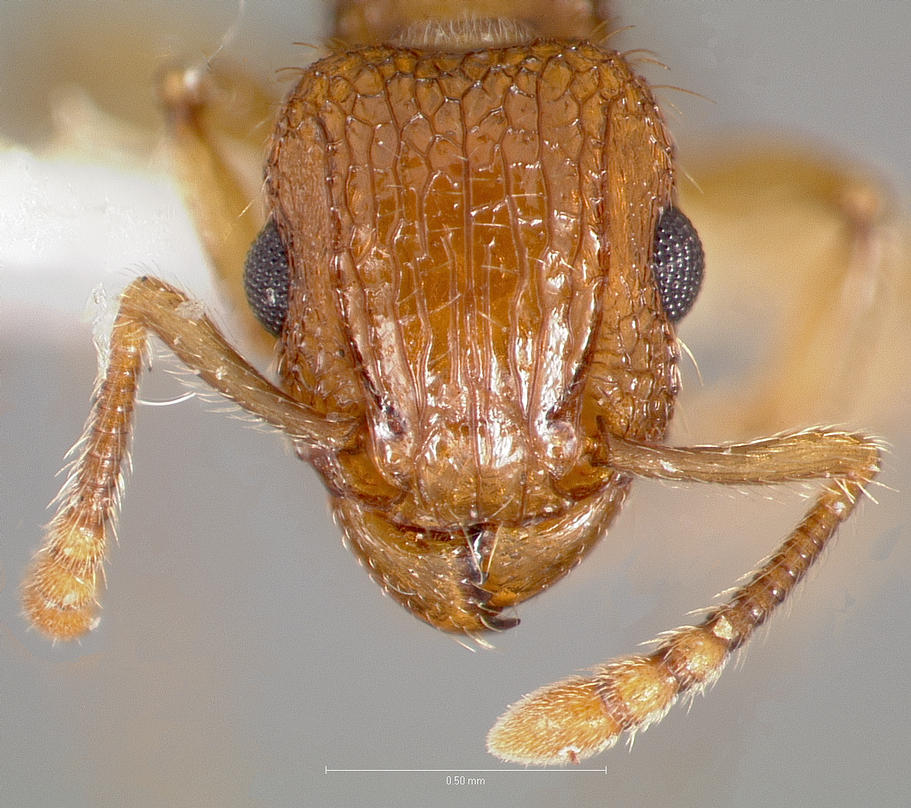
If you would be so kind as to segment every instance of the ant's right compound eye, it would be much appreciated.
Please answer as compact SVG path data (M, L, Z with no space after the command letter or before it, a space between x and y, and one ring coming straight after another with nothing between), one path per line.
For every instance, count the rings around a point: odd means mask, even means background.
M287 252L282 242L275 221L271 218L266 224L247 254L244 272L244 287L248 302L258 320L273 335L279 335L288 312L288 297L290 276Z

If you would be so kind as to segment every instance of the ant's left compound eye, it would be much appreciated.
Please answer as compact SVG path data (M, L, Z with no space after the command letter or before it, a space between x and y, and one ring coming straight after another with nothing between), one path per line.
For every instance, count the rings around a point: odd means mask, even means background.
M288 312L289 270L287 252L282 242L275 221L271 218L266 224L247 254L244 272L244 287L248 302L260 323L273 335L279 335Z
M670 207L663 211L656 226L651 267L667 317L673 322L677 322L689 311L700 289L704 268L704 253L698 234L689 219L678 209Z

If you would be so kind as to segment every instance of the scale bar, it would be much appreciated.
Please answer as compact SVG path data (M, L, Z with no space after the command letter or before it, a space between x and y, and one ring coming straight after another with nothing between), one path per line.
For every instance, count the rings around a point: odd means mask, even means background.
M608 774L607 766L600 768L517 768L513 769L509 768L482 769L478 768L331 768L325 765L324 774L335 773L502 773L517 772L524 773L547 772L574 773L595 773Z

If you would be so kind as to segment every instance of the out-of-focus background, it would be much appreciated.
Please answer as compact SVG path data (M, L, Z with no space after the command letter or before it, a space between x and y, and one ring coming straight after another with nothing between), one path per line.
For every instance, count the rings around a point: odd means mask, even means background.
M822 565L709 694L637 738L632 753L621 746L573 771L515 771L485 754L482 739L496 715L524 692L596 662L635 650L636 644L680 623L772 549L805 508L798 489L743 492L639 482L626 509L592 557L556 588L520 608L521 627L493 638L495 649L472 652L412 618L377 589L341 544L316 476L273 437L193 401L166 407L140 406L119 544L111 549L101 628L78 644L52 646L28 628L19 615L17 587L60 481L53 478L85 419L96 363L86 303L100 282L110 297L138 272L154 272L214 302L201 252L174 186L146 135L156 125L152 76L161 64L212 54L237 15L231 2L3 2L0 10L0 193L0 804L22 806L259 806L653 804L904 806L911 802L907 708L911 558L907 488L911 434L896 403L907 390L907 353L885 363L883 391L850 415L850 424L881 432L893 445L882 478L888 485L847 524ZM818 156L862 161L884 182L899 207L911 189L911 139L906 100L911 94L906 42L911 6L888 2L630 2L617 3L618 49L650 48L671 70L642 64L653 82L686 88L712 100L672 90L658 91L678 141L681 166L698 177L717 140L771 134L801 142ZM323 4L249 0L235 39L218 56L270 82L279 68L310 62L328 27ZM724 307L698 312L680 329L710 383L741 358L737 331L752 345L759 324L733 322ZM698 405L699 383L691 364L684 363L685 395L674 439L707 442L727 438ZM137 135L99 143L73 88L82 88L107 112L140 128ZM143 383L143 398L163 401L183 391L161 358ZM847 362L859 371L907 337L898 331ZM69 150L47 149L54 121L68 131ZM74 158L74 134L89 135ZM725 271L709 257L709 278ZM439 770L330 772L326 769Z

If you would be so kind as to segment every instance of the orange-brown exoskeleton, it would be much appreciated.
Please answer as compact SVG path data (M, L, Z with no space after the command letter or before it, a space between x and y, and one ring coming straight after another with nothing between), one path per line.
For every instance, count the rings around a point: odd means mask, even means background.
M274 129L265 172L270 218L250 250L244 279L248 298L264 328L278 337L279 383L268 381L232 349L200 308L177 289L150 276L137 279L124 292L78 460L61 494L61 504L24 587L25 607L38 628L55 638L72 638L96 626L96 583L115 514L145 341L154 333L212 388L284 432L325 479L334 513L352 550L386 592L426 622L446 631L477 632L515 625L510 608L544 590L578 563L605 532L636 476L742 485L822 478L822 489L802 522L773 554L698 625L668 632L650 654L626 657L534 692L513 705L488 735L488 748L503 759L535 764L575 762L660 719L681 694L697 692L716 680L732 652L743 645L803 577L878 470L878 445L866 436L817 427L740 444L680 448L663 444L678 390L676 325L695 298L702 275L702 250L694 227L675 205L674 147L648 87L618 54L588 39L600 20L585 3L524 3L520 19L507 2L480 3L474 16L447 15L444 4L351 2L339 11L339 45L307 70L284 104ZM221 217L238 240L244 230L209 197L230 198L234 188L203 128L204 93L190 74L173 74L163 87L179 153L210 186L190 193L210 232ZM214 257L222 270L232 255L220 237ZM379 44L364 44L371 27Z

